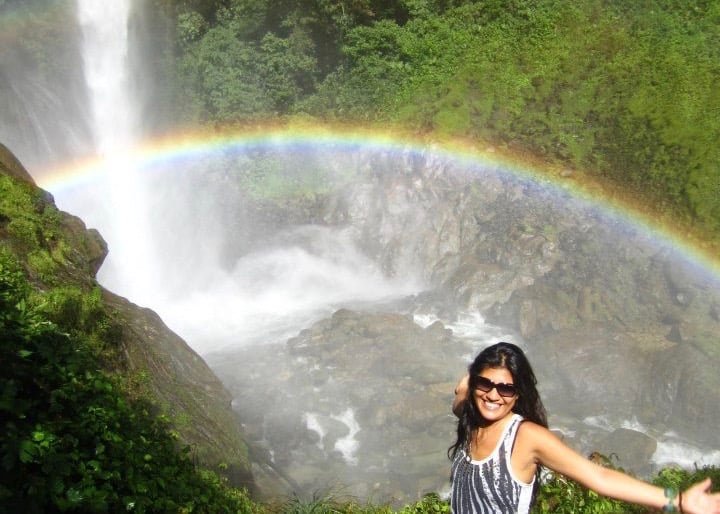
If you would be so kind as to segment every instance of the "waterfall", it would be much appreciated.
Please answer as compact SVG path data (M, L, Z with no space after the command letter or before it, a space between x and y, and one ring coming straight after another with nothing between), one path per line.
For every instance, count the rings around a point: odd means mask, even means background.
M114 0L110 2L100 2L96 0L77 0L77 14L82 36L81 50L84 75L89 96L92 134L96 153L102 160L103 187L95 194L72 207L91 225L101 227L109 246L109 255L97 278L111 289L136 301L146 302L152 290L147 271L152 255L150 241L145 229L147 218L146 199L138 166L131 157L133 146L142 139L138 98L134 98L129 55L129 37L128 24L132 6L130 0Z
M133 144L138 134L137 114L134 106L138 104L131 99L129 74L128 49L128 22L130 10L130 0L117 0L107 3L94 0L78 0L78 19L82 32L82 54L84 65L84 74L90 95L93 134L98 152L108 156L121 153Z

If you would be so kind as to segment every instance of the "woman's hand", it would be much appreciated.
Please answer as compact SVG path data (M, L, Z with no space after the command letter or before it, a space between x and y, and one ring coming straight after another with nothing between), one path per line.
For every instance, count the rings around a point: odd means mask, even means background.
M469 373L466 373L456 386L454 392L457 397L459 395L464 397L467 395L467 391L469 386Z
M709 478L692 486L682 493L681 498L680 511L687 514L720 514L720 493L710 493L711 479Z
M459 381L454 390L455 396L452 407L452 410L455 415L459 417L462 411L462 406L463 402L467 399L468 395L469 381L469 373L466 373L464 377Z

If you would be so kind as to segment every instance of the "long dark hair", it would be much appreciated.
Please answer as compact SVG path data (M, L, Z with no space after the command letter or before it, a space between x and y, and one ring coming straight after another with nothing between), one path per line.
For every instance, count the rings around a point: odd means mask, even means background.
M506 368L511 374L519 396L512 410L526 419L547 428L546 412L537 390L537 380L528 359L520 348L513 344L505 342L499 342L482 350L469 367L469 383L466 400L462 403L457 428L457 440L448 450L448 455L452 460L460 450L467 448L473 434L484 422L473 399L479 374L486 368Z

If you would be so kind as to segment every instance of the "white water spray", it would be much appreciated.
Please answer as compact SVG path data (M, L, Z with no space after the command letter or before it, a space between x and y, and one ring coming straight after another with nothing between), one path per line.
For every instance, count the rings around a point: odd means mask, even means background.
M89 95L92 131L96 152L103 161L104 182L99 194L83 199L84 205L72 205L70 210L77 212L91 225L98 227L108 242L110 252L99 275L99 280L111 289L136 301L145 302L153 288L146 271L152 254L144 229L147 219L146 204L136 164L130 156L132 148L141 137L137 99L133 97L130 76L128 24L132 0L114 0L110 3L96 0L77 0L77 14L82 33L82 53L86 83Z
M291 241L241 257L229 268L220 264L223 239L233 235L224 228L232 215L222 210L219 196L225 194L200 180L194 183L190 177L204 174L207 163L174 163L171 176L159 165L151 171L129 157L142 136L138 99L133 97L128 25L133 0L117 0L107 3L96 0L77 0L78 18L83 33L82 48L85 76L89 93L96 150L104 163L102 184L93 184L84 190L56 197L66 211L75 213L98 230L108 242L110 252L97 278L109 289L159 313L166 323L201 354L251 344L283 341L344 302L370 301L415 292L420 288L413 280L390 280L383 277L377 265L361 255L352 242L333 231L317 230L311 238L316 249L300 248Z

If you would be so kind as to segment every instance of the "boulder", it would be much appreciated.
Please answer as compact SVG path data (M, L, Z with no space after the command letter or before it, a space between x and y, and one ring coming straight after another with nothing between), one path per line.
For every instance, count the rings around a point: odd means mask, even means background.
M632 429L618 428L607 434L596 443L597 452L606 457L611 464L637 476L646 476L652 468L651 460L657 448L657 441L652 437Z

